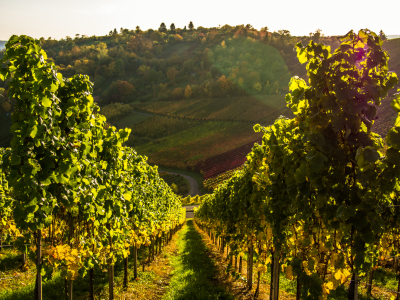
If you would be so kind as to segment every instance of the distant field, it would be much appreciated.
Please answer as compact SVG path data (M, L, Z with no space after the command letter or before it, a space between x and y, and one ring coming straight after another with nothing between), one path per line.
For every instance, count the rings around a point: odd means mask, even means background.
M214 156L219 155L242 146L260 138L262 134L253 132L252 125L248 124L228 122L208 122L192 128L167 137L161 140L157 143L153 142L137 146L136 149L138 153L143 154L149 157L149 162L165 166L174 166L180 168L192 168L200 162Z
M178 147L206 137L222 131L226 128L231 128L234 122L206 122L199 125L159 139L156 141L142 145L141 145L136 148L138 152L147 155L151 158L151 155L174 147Z
M254 132L253 126L258 123L265 125L271 124L281 115L292 117L292 113L286 106L284 95L258 95L254 96L248 96L224 98L207 98L176 101L167 101L136 103L132 103L128 106L114 104L104 108L108 115L112 116L111 123L119 128L131 128L131 136L126 144L137 150L139 154L146 155L151 163L163 166L184 169L195 169L199 172L203 172L207 177L213 177L229 169L238 167L243 164L247 153L255 142L261 138L262 134ZM245 152L239 149L246 147ZM134 110L143 114L131 112Z
M289 117L293 116L292 112L287 108L283 95L264 95L262 96L249 96L226 98L196 99L192 100L153 102L139 104L133 104L134 109L169 116L202 120L236 121L267 124L271 123L280 115L284 115Z
M195 169L202 172L205 180L215 177L228 171L234 169L241 167L245 163L247 154L251 151L255 143L261 144L261 137L256 140L242 146L221 154L209 158L204 161L198 163L195 167Z
M151 117L152 116L142 114L140 113L131 112L123 117L123 118L116 120L113 121L112 124L117 127L120 128L125 128L133 126L135 124L137 124Z

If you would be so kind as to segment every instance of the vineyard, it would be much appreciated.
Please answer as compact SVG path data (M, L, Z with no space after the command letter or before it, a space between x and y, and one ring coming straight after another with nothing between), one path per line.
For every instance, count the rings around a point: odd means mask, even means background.
M243 165L246 160L246 156L250 151L256 142L261 142L261 138L238 148L210 158L196 165L195 169L202 172L205 180L216 176L226 172L237 168Z
M297 299L358 299L370 297L381 273L391 268L392 281L384 299L400 299L400 88L396 93L391 90L398 84L397 74L388 71L389 56L379 36L366 29L355 33L351 31L341 39L341 45L332 53L330 47L310 41L306 46L295 45L300 64L306 63L308 82L296 76L291 79L285 101L293 119L275 115L286 109L278 104L280 97L252 97L246 106L239 99L197 101L133 104L134 109L156 114L135 119L135 127L118 130L107 122L92 98L93 85L85 74L64 78L37 41L26 36L14 36L8 41L0 70L0 80L9 80L8 96L15 101L11 130L11 148L0 148L0 251L7 253L0 269L0 297L41 300L62 293L71 300L77 292L85 298L96 299L95 288L100 279L108 288L102 297L112 299L123 298L123 291L129 289L129 277L138 282L140 265L144 269L163 250L186 221L186 212L179 197L167 183L176 180L149 164L153 163L202 170L213 193L184 199L188 202L201 202L194 219L181 233L179 244L181 257L174 262L179 275L170 284L190 299L205 297L209 289L230 300L229 295L214 285L211 261L204 256L208 251L195 232L195 227L204 232L227 258L226 271L231 278L243 279L252 298L260 297L264 280L269 280L269 299L279 300L283 281ZM388 100L396 116L384 139L372 130L379 116L389 116ZM128 122L119 118L133 113L127 106L114 104L105 110L114 122ZM135 150L126 146L131 132L142 138L147 137L152 141L138 144ZM22 260L20 272L8 272L7 267ZM180 286L182 280L192 281L191 290ZM252 113L260 123L250 128ZM168 299L176 295L174 290L165 294ZM365 295L359 293L361 285L366 287ZM148 160L137 153L150 154ZM18 287L28 281L28 288Z
M109 288L108 299L114 299L114 264L124 262L124 286L128 285L128 257L132 257L134 262L134 277L137 278L137 249L149 248L149 258L153 257L185 221L185 212L178 197L159 176L157 168L147 164L146 158L139 155L131 148L121 146L129 137L130 129L116 131L115 127L106 127L106 118L99 113L99 108L93 103L92 85L87 76L77 75L67 79L58 72L54 64L48 61L46 54L40 47L38 41L26 36L12 36L8 42L0 75L1 80L12 78L8 93L16 102L13 117L11 148L0 150L0 246L12 245L21 251L23 261L33 257L36 262L36 283L34 291L35 299L42 299L42 280L48 280L57 272L65 281L65 294L68 300L73 298L73 284L80 272L89 273L88 288L89 298L94 299L93 284L95 267L108 273Z
M236 172L237 171L243 167L240 167L235 169L229 170L221 174L211 178L204 180L203 184L204 188L211 192L221 184L225 181L232 177Z
M145 153L149 158L149 162L159 165L169 167L176 167L184 169L189 168L194 168L196 164L209 158L232 150L247 144L260 138L261 134L254 132L251 125L247 124L231 122L220 122L215 121L203 123L176 133L164 138L161 138L152 142L143 144L137 146L136 150L141 153Z
M207 99L200 99L180 101L169 101L132 104L132 107L137 110L173 117L207 121L213 120L218 121L226 121L272 123L278 115L287 115L292 116L291 111L285 106L284 95L266 95L264 96L253 96Z
M396 74L387 70L388 54L382 48L382 42L376 34L368 30L362 30L357 33L351 31L341 39L342 45L332 54L329 47L311 42L305 47L301 44L296 45L299 61L307 64L309 84L297 77L292 78L286 100L296 117L292 119L280 117L269 127L255 125L255 130L263 133L262 144L254 146L243 168L217 187L212 194L204 197L195 215L195 221L223 251L228 247L230 263L228 268L235 276L237 262L247 258L247 284L250 291L253 286L253 264L257 274L257 281L254 293L255 297L259 294L261 276L268 271L270 276L270 299L279 300L281 270L292 281L297 299L359 299L358 286L367 285L366 295L370 295L378 265L390 266L399 276L400 242L399 203L400 149L400 92L391 98L391 106L397 113L396 125L390 129L386 137L387 149L385 155L379 152L383 145L383 138L371 131L380 102L398 82ZM388 291L391 299L400 299L400 276L397 289Z

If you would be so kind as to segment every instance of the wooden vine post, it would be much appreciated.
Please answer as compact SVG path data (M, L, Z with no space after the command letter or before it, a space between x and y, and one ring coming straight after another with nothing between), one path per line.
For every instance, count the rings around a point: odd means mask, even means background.
M108 269L109 290L109 300L114 300L114 266L112 260L112 258L109 258L108 261L109 268ZM109 240L110 238L110 255L112 252L112 241L110 236Z
M301 286L300 281L298 275L296 278L296 300L301 300Z
M134 279L136 280L138 278L137 275L137 247L135 242L133 250L134 267Z
M367 295L371 296L372 294L372 286L374 270L372 269L368 274L368 280L366 285L367 291Z
M354 300L358 300L358 289L359 281L359 277L356 273L355 275L354 278Z
M42 300L42 278L41 274L42 262L42 251L41 238L42 240L41 230L39 229L36 234L36 243L37 247L36 252L37 256L36 257L37 275L36 275L35 300Z
M68 243L71 247L71 239L73 238L74 230L73 222L73 218L71 213L68 213L69 223L69 234ZM73 280L71 279L69 280L68 281L68 290L66 291L68 296L67 297L68 300L72 300L73 298Z
M89 271L89 298L90 300L94 300L94 268L91 268Z
M398 283L397 294L396 300L400 300L400 259L398 256L396 259L396 266L395 271L397 275L398 279Z
M126 290L128 287L128 257L127 255L124 259L124 276L123 285Z
M252 288L253 280L253 244L251 241L248 247L247 267L247 285L249 290L253 289Z

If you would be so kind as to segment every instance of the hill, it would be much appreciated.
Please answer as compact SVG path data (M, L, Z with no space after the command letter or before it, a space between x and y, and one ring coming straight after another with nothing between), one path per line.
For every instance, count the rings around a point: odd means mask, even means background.
M5 45L7 41L0 41L0 50L5 49Z
M59 41L41 39L41 44L63 75L68 77L77 74L88 74L94 83L94 95L109 123L119 128L130 127L132 132L127 145L132 146L140 153L148 156L151 163L160 165L194 169L212 176L240 165L245 156L237 157L243 147L247 148L260 139L261 134L253 132L252 126L257 123L268 125L281 115L292 117L292 113L286 106L284 96L288 91L289 79L295 75L306 79L305 66L300 64L292 47L299 42L306 44L311 40L328 44L334 49L340 44L336 37L323 37L317 32L310 36L300 37L291 36L290 32L283 30L276 32L258 31L249 26L225 26L218 28L199 28L195 30L146 31L121 29L120 34L116 30L105 36L66 38ZM384 99L373 129L384 137L392 124L394 113L389 104L389 99ZM0 111L4 117L0 122L0 146L8 146L11 137L9 133L11 108L4 104L3 96ZM389 68L400 74L400 47L399 39L391 39L384 42L384 47L390 54ZM228 163L214 167L209 164L230 156L235 154L234 163ZM7 82L0 82L1 93L6 96Z

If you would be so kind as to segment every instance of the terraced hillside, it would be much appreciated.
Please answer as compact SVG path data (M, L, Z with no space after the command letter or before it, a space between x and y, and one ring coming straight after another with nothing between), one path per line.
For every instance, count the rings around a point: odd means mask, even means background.
M284 95L259 95L227 98L195 99L189 100L136 103L130 105L135 112L152 116L141 122L130 126L132 130L131 137L128 143L136 149L139 153L143 153L148 156L151 163L167 166L173 166L181 168L191 168L204 173L205 177L211 177L242 165L248 152L256 141L260 140L261 134L253 131L254 124L259 123L266 125L272 124L275 119L281 115L292 117L291 111L285 105ZM223 160L227 163L216 163ZM213 166L215 162L215 171L212 171ZM247 151L240 151L244 147Z

